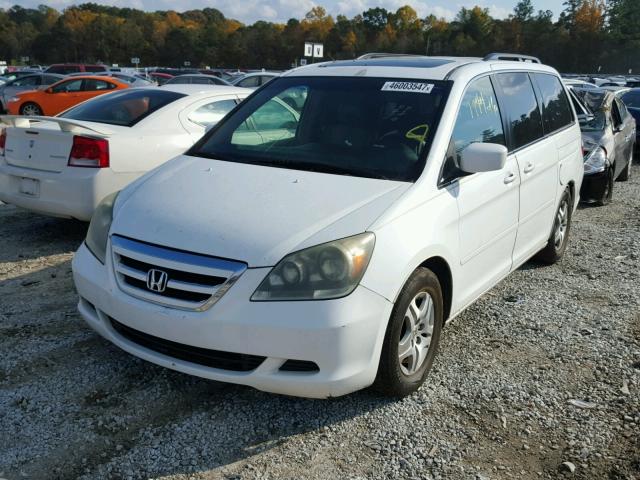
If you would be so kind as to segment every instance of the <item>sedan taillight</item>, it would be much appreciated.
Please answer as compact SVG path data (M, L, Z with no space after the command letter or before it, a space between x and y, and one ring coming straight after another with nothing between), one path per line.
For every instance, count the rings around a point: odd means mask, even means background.
M80 136L73 136L73 144L69 158L68 165L76 167L101 168L109 167L109 147L107 139L102 139Z

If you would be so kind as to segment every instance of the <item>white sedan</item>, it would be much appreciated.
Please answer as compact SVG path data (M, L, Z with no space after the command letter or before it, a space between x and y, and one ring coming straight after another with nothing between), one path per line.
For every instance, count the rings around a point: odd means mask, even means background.
M0 116L0 201L52 216L89 220L100 201L110 194L120 190L143 174L187 150L242 100L250 94L251 90L236 87L197 85L171 85L160 89L156 87L128 89L89 100L55 117Z

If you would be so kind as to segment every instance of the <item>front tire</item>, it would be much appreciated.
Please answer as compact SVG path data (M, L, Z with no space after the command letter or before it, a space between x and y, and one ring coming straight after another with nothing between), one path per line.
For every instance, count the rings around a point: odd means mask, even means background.
M563 192L554 221L553 229L548 241L547 246L536 255L536 260L548 265L556 263L562 258L566 249L571 228L571 221L573 209L573 200L570 192L568 189Z
M403 288L393 308L386 332L376 379L373 387L384 395L394 397L403 397L416 391L425 380L434 362L444 321L442 289L437 277L432 271L426 268L418 268L411 276Z
M614 180L614 175L615 167L612 165L607 172L607 177L605 186L599 198L596 199L596 205L600 206L604 206L608 205L611 201L613 196Z
M43 113L41 107L37 104L33 102L28 102L20 106L19 112L21 115L32 116L41 116Z

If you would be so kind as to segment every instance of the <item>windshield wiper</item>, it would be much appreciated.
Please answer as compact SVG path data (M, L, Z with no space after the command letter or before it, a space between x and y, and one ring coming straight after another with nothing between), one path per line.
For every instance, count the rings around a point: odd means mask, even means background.
M374 170L358 167L348 167L336 165L322 164L297 161L293 160L269 159L262 159L232 155L227 155L198 151L191 154L192 155L212 159L248 164L286 168L323 173L344 175L358 177L366 177L385 180L389 180L387 177Z
M378 179L388 180L389 179L376 171L369 169L365 169L358 167L347 167L335 165L321 164L311 164L302 162L298 162L302 169L323 173L344 175L362 177L370 177Z

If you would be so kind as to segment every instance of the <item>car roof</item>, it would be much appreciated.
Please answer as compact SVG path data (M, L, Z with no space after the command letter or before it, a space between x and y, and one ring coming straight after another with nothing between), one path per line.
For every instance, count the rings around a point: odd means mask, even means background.
M239 87L222 85L192 84L168 84L158 87L141 87L139 88L152 89L158 89L171 91L189 96L210 94L213 92L221 94L221 95L226 94L237 95L253 93L253 90Z
M282 75L283 74L276 72L264 71L261 71L257 72L251 72L242 74L242 78L245 78L250 77L263 75L278 76Z
M198 77L211 78L215 76L211 75L199 73L199 74L192 73L188 73L190 74L183 74L173 78L190 77Z
M62 79L66 80L89 79L99 79L104 80L119 81L119 79L115 77L104 75L89 74L85 74L83 75L68 75L63 77Z
M531 57L524 56L520 57L527 60L514 61L517 56L513 56L514 60L508 60L490 57L503 54L492 54L484 59L477 57L438 57L432 56L381 54L371 54L352 60L342 60L313 64L291 70L282 74L284 76L355 76L422 79L439 80L446 80L455 71L467 66L473 66L475 70L483 70L487 71L508 69L537 71L558 74L555 70Z

